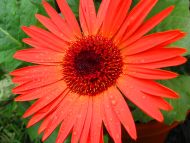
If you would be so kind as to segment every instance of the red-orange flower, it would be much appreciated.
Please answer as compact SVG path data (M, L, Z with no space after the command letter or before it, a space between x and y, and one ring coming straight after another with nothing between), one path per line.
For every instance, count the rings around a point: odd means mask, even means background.
M16 98L16 101L28 101L38 99L25 113L24 118L32 116L28 124L28 128L43 119L42 123L39 129L39 133L44 133L42 140L46 140L56 127L61 124L56 143L62 143L70 133L72 134L71 143L99 143L103 142L103 128L105 127L115 143L121 143L121 123L133 139L137 138L135 126L130 110L126 102L127 99L132 102L153 118L159 121L163 121L163 117L160 110L171 110L172 108L163 98L177 98L178 96L175 92L155 82L154 80L170 79L176 77L176 73L159 69L165 67L178 65L183 63L187 60L181 56L185 51L185 49L174 47L167 47L172 43L182 38L185 34L179 30L173 30L145 35L171 13L173 6L167 8L151 18L145 21L147 15L159 0L142 0L129 12L130 5L132 0L103 0L97 14L92 0L80 0L79 15L80 27L66 0L56 0L63 15L59 15L47 2L43 2L44 7L49 16L48 18L37 13L36 17L48 30L41 29L35 26L21 28L32 38L26 38L22 40L33 47L28 49L17 51L14 57L21 60L37 64L36 66L31 66L16 70L11 73L14 77L13 82L19 85L12 91L16 94L22 94Z

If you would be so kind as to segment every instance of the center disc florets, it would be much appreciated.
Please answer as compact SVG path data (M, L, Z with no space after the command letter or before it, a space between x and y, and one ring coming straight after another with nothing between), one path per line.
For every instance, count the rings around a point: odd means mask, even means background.
M63 64L63 69L64 79L71 91L78 94L83 95L91 95L93 96L98 94L104 91L111 86L115 84L122 71L123 62L120 54L120 50L116 47L112 41L108 39L101 36L88 36L90 37L85 37L77 41L70 46L65 56Z

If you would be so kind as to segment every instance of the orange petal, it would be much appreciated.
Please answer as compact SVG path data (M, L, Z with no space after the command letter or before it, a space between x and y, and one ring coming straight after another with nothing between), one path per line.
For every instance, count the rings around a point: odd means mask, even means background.
M170 89L154 81L150 80L141 79L130 77L130 79L132 79L134 84L138 87L139 90L145 93L153 95L158 96L169 98L177 98L180 96L177 93Z
M84 102L86 102L87 98L84 96L80 96L79 99L78 98L72 107L74 109L70 109L72 110L63 121L60 128L56 141L56 143L63 143L73 127L77 119L77 115L80 110L83 103Z
M97 96L93 96L92 103L93 103L92 110L92 118L90 130L90 137L91 143L98 143L100 139L101 134L102 122L101 108L102 96L103 95L95 95Z
M141 28L140 26L138 30L137 28L137 31L127 39L126 39L125 43L126 41L126 45L129 45L137 40L152 29L162 21L171 13L174 8L174 6L171 6L167 8L154 16L148 20L143 24L142 23Z
M124 44L120 45L120 48L125 48L121 51L126 55L130 55L145 51L155 47L161 46L160 47L168 46L166 45L170 44L176 40L184 37L185 35L178 30L171 30L169 31L161 32L148 35L143 37L136 41L132 44L130 45L126 45L126 43L122 43Z
M83 17L79 20L83 20L80 22L84 24L81 24L82 29L84 29L85 36L86 35L90 35L95 34L94 32L96 20L96 12L93 0L80 0L80 16L81 16Z
M163 110L169 111L173 109L173 107L167 102L162 98L160 97L147 94L146 93L145 98L150 98L147 100L151 100L149 101L155 103L156 106L157 104L157 107Z
M123 23L126 17L132 1L130 0L125 1L121 0L116 0L118 1L112 0L114 1L110 1L110 4L107 11L105 19L104 19L101 31L101 34L107 37L112 37L117 31L118 33L118 31L120 27Z
M79 96L75 94L68 94L60 104L60 105L55 111L53 114L53 115L48 124L49 124L47 128L45 128L45 131L42 139L43 141L46 140L59 124L68 116L69 112L71 112L74 107L75 106L73 106L75 102Z
M86 109L88 109L87 113L87 117L86 117L83 129L81 135L80 139L80 143L89 143L89 142L90 138L89 140L90 135L89 137L90 131L90 127L92 119L92 113L93 115L92 110L92 103L93 105L92 101L92 97L89 97L89 101L88 108Z
M18 75L14 77L13 77L12 81L15 83L25 83L30 81L39 80L43 78L47 78L54 75L58 75L62 73L62 66L50 66L42 65L38 65L36 66L32 66L26 67L16 70L11 73L13 75Z
M42 87L28 90L27 92L22 94L15 98L15 101L28 101L44 97L45 96L49 93L53 92L55 89L55 85L56 87L59 82L55 82L57 83L51 83L53 84L46 85ZM20 94L20 91L16 91L16 89L13 90L14 93L17 92L15 93L19 92Z
M111 27L110 32L111 30L110 34L112 35L112 34L114 35L119 31L127 16L128 12L128 11L130 8L132 1L133 0L126 0L128 1L124 0L124 1L122 0L116 10L116 16L115 14L114 19L111 23Z
M39 112L35 113L29 121L27 125L27 128L34 125L35 124L44 118L49 114L53 113L53 109L54 111L58 106L61 101L64 97L65 96L64 94L60 96L52 102L38 111Z
M50 103L55 99L63 94L67 94L63 91L65 91L66 87L65 83L61 81L61 82L56 83L58 84L54 84L55 87L54 88L56 89L50 92L45 96L39 99L28 109L27 110L23 116L25 118L30 116L38 111Z
M38 14L35 15L36 17L40 22L41 23L51 32L60 38L66 41L69 41L70 40L68 36L61 32L57 27L52 21L52 20L42 15Z
M116 114L113 109L109 100L110 100L107 94L105 93L104 97L103 98L102 107L102 111L103 121L106 128L108 132L113 139L115 143L122 143L121 138L121 125L119 120Z
M174 78L178 76L179 75L173 72L164 70L156 69L151 69L143 68L136 66L129 65L131 66L127 66L124 74L139 78L146 79L153 79L157 80L162 79L169 79Z
M58 66L54 66L40 65L35 65L33 66L29 66L18 69L15 70L10 73L10 75L18 77L27 76L35 76L35 74L43 75L44 74L48 72L52 72L54 73L56 71L60 71L62 66L56 65Z
M158 68L163 68L165 67L176 66L184 63L188 60L184 57L179 56L177 57L171 58L166 60L154 62L149 63L145 63L135 64L138 66L144 68L153 68L151 69Z
M111 105L120 121L123 125L129 134L133 139L137 139L137 136L135 124L130 110L125 101L125 100L121 94L116 87L113 87L109 89L109 94L108 92L109 99L111 103ZM115 137L117 135L116 133Z
M104 138L103 127L101 127L100 135L100 139L99 143L104 143Z
M26 27L25 28L23 25L22 30L30 36L35 40L46 47L48 47L53 50L60 52L65 52L66 48L67 50L68 44L66 42L58 38L58 37L47 31L37 27L36 26Z
M162 122L163 120L163 116L159 110L156 106L154 102L151 102L145 98L145 94L144 94L138 90L138 87L134 84L132 79L128 76L124 76L126 77L121 77L118 81L117 85L121 92L132 102L136 105L147 114L151 117L157 120L158 121Z
M123 39L125 40L135 32L143 22L146 17L153 7L154 7L158 0L149 0L143 1L141 0L131 11L126 19L124 23L120 29L120 30L115 38L115 41L121 41L119 40Z
M18 94L22 94L24 91L24 94L29 92L29 90L42 87L47 85L50 84L60 81L63 77L64 76L60 73L59 73L57 74L55 75L57 76L48 76L45 80L44 78L34 79L28 82L21 82L21 84L12 90L13 93Z
M107 13L108 8L110 3L110 0L102 0L102 1L98 10L97 18L96 22L96 26L94 30L95 30L95 33L97 33L101 27L102 24L104 20Z
M76 19L74 14L73 13L71 9L67 3L67 1L65 0L56 0L59 7L66 21L70 27L70 29L71 27L73 31L76 36L80 38L82 36L81 33L79 25Z
M63 61L64 55L66 54L62 53L59 53L51 50L47 50L31 48L29 49L21 50L17 51L14 55L14 58L28 62L36 63L36 64L53 65L58 65L62 63Z
M82 5L83 1L81 0L80 3L79 10L79 14L80 24L84 35L87 36L89 33L89 31L87 23L85 16L84 9L83 10Z
M64 18L61 17L51 6L51 5L44 0L43 3L43 5L46 11L51 18L53 23L56 25L63 34L65 36L66 36L71 40L76 40L75 36L72 30L72 25L67 24L67 23Z
M40 126L38 130L38 134L40 134L46 129L49 127L49 124L51 120L54 116L55 112L52 112L52 113L46 116Z
M82 103L82 106L80 111L79 112L78 117L77 115L77 120L73 128L72 136L71 141L71 143L78 143L81 135L82 133L83 128L85 123L85 120L87 116L87 114L89 103L89 98L90 97L86 96L87 99Z
M154 48L144 52L139 53L132 55L128 55L128 56L124 54L125 58L126 57L124 60L125 63L132 63L136 64L135 63L139 64L146 63L155 62L165 60L179 56L183 54L188 50L180 48L175 48L171 47L169 48ZM168 54L169 53L171 54Z
M49 48L47 47L46 47L35 40L31 38L26 38L22 39L23 42L37 49L44 49L42 50L47 49Z

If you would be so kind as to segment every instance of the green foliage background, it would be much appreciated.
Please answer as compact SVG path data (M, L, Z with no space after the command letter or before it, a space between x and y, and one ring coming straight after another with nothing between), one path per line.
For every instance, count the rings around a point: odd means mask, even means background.
M36 25L41 26L34 16L36 13L40 13L46 15L43 8L42 9L41 0L0 0L0 143L41 143L40 139L41 137L37 135L38 124L28 129L26 127L27 120L21 119L21 117L24 112L30 105L30 103L17 103L13 101L15 95L12 95L11 90L14 86L8 73L17 68L25 66L29 64L13 59L13 55L17 50L26 48L28 46L22 43L22 38L27 37L21 30L20 27L24 25L28 26L31 25ZM159 0L158 4L155 7L148 17L150 17L154 15L163 9L171 5L175 5L175 9L171 15L167 18L159 25L150 32L155 32L162 31L170 29L180 29L189 34L188 36L182 40L174 44L188 49L186 56L189 57L190 51L190 19L189 4L189 0ZM185 119L186 113L190 108L190 89L189 85L190 81L190 67L190 63L188 66L189 60L188 63L182 66L170 68L172 70L176 71L182 74L181 76L175 79L167 81L159 81L163 84L169 87L177 92L181 95L181 98L177 100L168 100L174 106L174 110L170 112L163 112L165 119L165 123L170 124L176 120L181 121ZM136 121L147 122L152 120L137 108L136 107L133 114ZM67 0L73 11L78 18L78 10L79 0ZM52 135L45 143L53 143L57 134L58 130L56 130ZM97 10L101 1L102 0L95 0ZM52 5L53 7L57 8L53 0L48 0ZM137 0L133 0L133 6L139 1ZM107 142L107 136L105 136L105 142ZM66 143L70 142L69 137Z

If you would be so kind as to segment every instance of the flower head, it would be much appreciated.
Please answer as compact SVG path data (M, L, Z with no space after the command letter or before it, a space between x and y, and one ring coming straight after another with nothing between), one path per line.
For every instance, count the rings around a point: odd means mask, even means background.
M159 110L171 110L172 108L163 98L178 98L178 94L154 81L159 80L175 78L178 74L160 69L161 68L178 65L183 63L187 60L181 56L186 50L178 47L169 47L170 44L182 38L185 34L179 30L173 30L145 35L171 13L173 6L167 8L151 18L147 20L144 19L159 0L141 0L130 12L129 10L132 0L103 0L97 13L96 12L93 0L80 0L79 15L80 25L65 0L57 0L62 16L55 11L47 2L43 1L44 7L49 16L49 18L36 13L36 18L48 29L46 30L34 26L26 27L22 27L23 31L31 37L23 39L24 42L32 46L33 48L17 51L14 57L18 59L36 64L16 70L11 73L14 77L13 82L19 85L12 91L16 94L20 94L20 96L16 97L16 101L23 101L38 100L25 112L24 117L32 116L28 124L29 127L42 120L38 133L43 133L43 140L46 140L53 131L57 127L61 124L56 143L62 143L71 132L72 136L71 143L96 143L103 142L103 128L105 127L115 143L121 143L121 126L122 124L133 139L137 139L135 124L126 100L130 100L147 114L158 121L163 121L163 116Z

